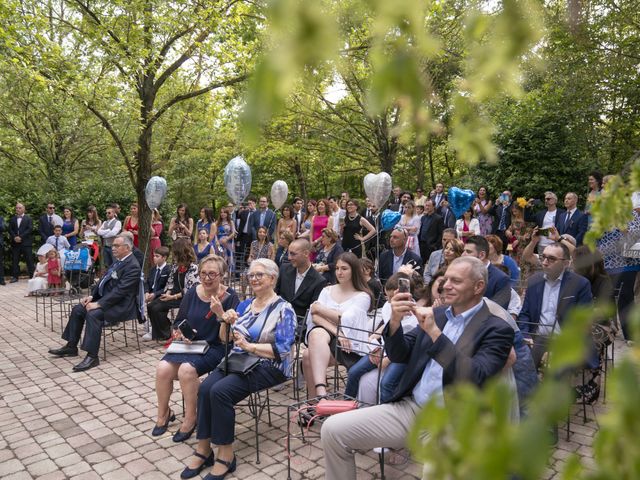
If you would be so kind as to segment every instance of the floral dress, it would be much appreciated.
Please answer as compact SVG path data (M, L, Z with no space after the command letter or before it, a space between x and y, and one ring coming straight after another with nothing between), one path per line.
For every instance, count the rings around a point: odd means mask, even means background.
M474 210L480 226L480 234L483 236L488 235L492 233L492 228L493 220L492 216L488 213L482 213L481 209L478 205L474 205ZM482 208L486 208L488 201L486 200L481 200Z

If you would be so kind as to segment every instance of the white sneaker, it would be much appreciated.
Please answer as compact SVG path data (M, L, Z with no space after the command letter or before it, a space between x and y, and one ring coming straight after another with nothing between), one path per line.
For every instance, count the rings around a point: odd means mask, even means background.
M145 341L151 341L152 339L152 334L151 332L147 332L142 336L142 340Z

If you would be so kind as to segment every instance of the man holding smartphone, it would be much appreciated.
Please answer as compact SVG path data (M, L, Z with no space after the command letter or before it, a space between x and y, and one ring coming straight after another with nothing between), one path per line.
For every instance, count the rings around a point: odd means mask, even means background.
M555 227L559 232L560 228L560 220L564 219L565 211L557 208L557 197L555 193L548 191L544 193L544 203L547 208L534 214L531 208L534 204L534 200L530 198L524 212L524 219L528 222L535 222L538 227L538 234L541 237L538 246L538 253L542 253L545 248L553 243L553 240L549 239L549 233L552 227Z
M134 319L140 315L137 298L139 292L141 269L139 263L132 254L133 244L132 238L128 235L120 234L114 240L112 246L113 253L116 260L93 289L92 295L85 297L72 309L69 320L61 337L68 342L61 348L48 350L50 354L60 357L67 357L78 356L78 346L83 328L86 324L85 332L81 348L87 352L85 359L73 368L74 372L84 371L99 365L99 360L98 356L103 328L104 324L114 324L120 321Z
M321 436L325 456L326 480L356 479L354 450L368 450L378 447L399 449L404 447L408 433L422 407L434 397L446 401L442 391L449 385L461 382L470 382L480 387L505 367L513 344L514 331L504 320L491 314L483 299L487 278L486 268L480 260L472 257L463 257L453 260L447 271L444 287L445 297L449 307L417 307L410 293L398 293L391 299L392 311L391 318L383 333L389 358L392 362L405 363L407 368L388 403L334 415L325 421L322 427ZM405 335L401 325L402 318L412 312L417 318L420 324Z

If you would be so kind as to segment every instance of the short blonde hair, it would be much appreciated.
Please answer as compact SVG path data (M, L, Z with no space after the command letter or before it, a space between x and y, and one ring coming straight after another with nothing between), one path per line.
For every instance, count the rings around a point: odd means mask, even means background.
M225 259L219 256L214 254L209 254L211 255L206 256L200 261L198 266L199 270L197 271L201 271L203 267L206 263L216 263L219 273L223 276L227 273L228 269L227 263L226 263Z

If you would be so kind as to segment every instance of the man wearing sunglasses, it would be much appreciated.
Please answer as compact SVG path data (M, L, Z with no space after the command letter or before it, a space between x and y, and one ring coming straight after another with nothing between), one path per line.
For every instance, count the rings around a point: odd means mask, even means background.
M593 302L589 280L569 270L570 256L568 248L560 243L553 243L545 247L540 259L542 264L542 271L530 277L523 306L518 318L518 323L526 342L533 345L533 355L534 361L538 366L545 352L549 337L555 332L559 332L563 323L573 308L580 305L587 306Z

